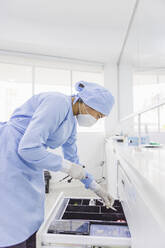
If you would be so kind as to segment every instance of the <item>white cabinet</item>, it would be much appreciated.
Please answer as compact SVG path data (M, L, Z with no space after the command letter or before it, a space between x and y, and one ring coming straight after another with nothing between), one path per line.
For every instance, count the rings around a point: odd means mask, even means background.
M153 248L157 247L161 248L165 248L165 233L161 228L159 224L153 216L152 209L148 207L145 201L142 197L141 191L140 193L136 187L136 181L134 184L134 177L130 178L126 172L124 171L123 167L126 168L125 162L121 160L121 163L119 162L118 176L119 196L122 201L125 212L131 233L132 237L132 248L144 248L148 247Z
M126 146L110 140L106 143L107 171L110 173L106 176L108 177L108 182L115 182L115 186L117 183L117 196L122 203L124 211L129 227L131 234L131 238L132 248L156 248L154 247L165 248L165 227L163 223L165 222L165 208L162 208L163 205L165 207L163 195L161 196L157 190L156 192L156 186L160 192L160 190L154 183L157 178L158 172L159 159L164 156L163 152L159 153L157 151L158 156L154 155L152 151L144 151L140 152ZM109 183L109 190L110 194L112 191L111 187ZM151 177L154 179L152 183ZM161 175L160 179L163 177ZM155 159L158 157L158 160ZM155 170L155 174L153 173ZM148 177L146 176L148 173Z

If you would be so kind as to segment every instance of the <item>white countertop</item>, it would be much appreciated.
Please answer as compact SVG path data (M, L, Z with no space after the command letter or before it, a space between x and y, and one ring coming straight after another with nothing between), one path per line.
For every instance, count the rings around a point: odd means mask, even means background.
M137 148L124 144L118 143L115 142L115 145L118 151L124 160L137 170L138 173L148 181L161 196L165 198L165 148L142 148L138 151Z

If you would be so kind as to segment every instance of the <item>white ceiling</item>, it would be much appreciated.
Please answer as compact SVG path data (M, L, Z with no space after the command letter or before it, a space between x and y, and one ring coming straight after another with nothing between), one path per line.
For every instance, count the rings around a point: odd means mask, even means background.
M141 0L137 10L127 43L124 54L122 62L127 61L127 63L131 63L135 66L140 67L165 67L165 0Z
M0 13L0 49L36 53L80 59L85 60L103 62L116 62L118 58L135 2L135 0L52 0L1 0Z

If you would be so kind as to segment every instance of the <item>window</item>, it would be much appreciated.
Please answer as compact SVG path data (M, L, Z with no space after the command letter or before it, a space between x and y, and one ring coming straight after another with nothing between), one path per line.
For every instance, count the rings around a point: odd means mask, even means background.
M60 92L65 94L67 95L71 95L71 90L70 75L70 71L68 70L62 70L54 69L50 68L36 67L35 72L35 82L34 89L35 94L43 92L54 91Z
M140 111L152 105L158 104L164 100L165 100L165 71L164 73L154 72L149 72L145 73L134 73L133 84L134 108L134 112ZM142 130L143 130L147 127L149 131L165 131L165 122L164 107L163 107L147 112L142 115L141 124L142 122ZM137 121L136 124L137 126Z
M4 121L8 120L11 114L14 110L17 107L24 103L32 94L32 68L28 66L17 65L7 64L0 63L0 112L1 116L0 117L0 121Z
M33 93L36 94L43 92L55 91L63 93L67 95L75 94L74 84L78 81L83 81L94 82L103 85L103 75L102 71L98 72L83 71L73 70L67 66L63 65L63 68L69 68L69 69L58 69L55 67L46 65L38 66L37 63L32 65L25 65L10 63L4 63L0 62L0 111L1 115L0 117L0 121L5 121L9 119L13 111L31 97ZM93 127L87 128L78 127L78 132L104 132L104 120L102 119L97 122ZM72 77L72 82L70 81Z

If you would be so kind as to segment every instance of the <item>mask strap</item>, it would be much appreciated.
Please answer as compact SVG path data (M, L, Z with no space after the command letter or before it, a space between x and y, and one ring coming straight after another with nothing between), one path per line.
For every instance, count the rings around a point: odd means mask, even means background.
M80 102L78 102L79 114L81 114L80 106Z
M90 115L97 120L99 119L97 119L90 114L87 110L85 105L84 102L83 102L86 113ZM101 118L101 117L100 116L100 118Z
M86 108L85 103L84 105L84 101L83 103L86 113L90 115Z
M83 103L84 107L87 114L92 116L93 117L87 110L85 105L83 101ZM81 115L80 105L80 101L79 104L79 112ZM94 118L96 119L95 116Z
M78 102L79 114L81 114L80 102ZM84 101L83 103L86 113L90 115L87 110L85 106Z

